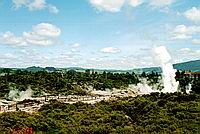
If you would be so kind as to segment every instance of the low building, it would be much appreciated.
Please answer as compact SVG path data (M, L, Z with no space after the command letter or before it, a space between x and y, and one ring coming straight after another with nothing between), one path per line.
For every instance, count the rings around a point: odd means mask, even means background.
M200 80L200 72L185 72L185 76L192 78L194 80Z

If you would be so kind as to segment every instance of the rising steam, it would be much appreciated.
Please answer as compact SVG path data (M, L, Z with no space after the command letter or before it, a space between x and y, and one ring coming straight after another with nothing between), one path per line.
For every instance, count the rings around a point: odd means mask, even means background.
M171 57L167 50L165 46L155 47L155 52L161 64L162 72L162 77L164 86L164 90L163 88L162 92L167 93L167 92L169 93L173 93L177 91L178 87L178 82L176 82L175 77L175 69L174 71L173 66L171 62Z
M8 99L15 101L22 101L26 99L31 99L32 93L32 92L31 88L29 88L25 91L20 91L16 89L10 90L9 94L8 95Z

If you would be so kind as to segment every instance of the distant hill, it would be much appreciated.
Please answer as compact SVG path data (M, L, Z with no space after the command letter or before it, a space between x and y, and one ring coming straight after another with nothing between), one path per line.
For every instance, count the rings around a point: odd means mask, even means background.
M160 67L150 67L146 68L140 68L129 70L119 70L103 69L90 69L88 70L94 71L100 73L104 72L119 73L124 73L128 72L130 73L134 72L136 73L140 73L144 72L149 73L153 71L156 72L161 73L162 71ZM73 70L79 72L86 72L84 71L88 69L86 68L77 67L61 68L47 67L45 68L33 66L32 67L24 68L20 70L25 70L33 72L44 71L51 72L60 71L65 72L71 70ZM191 61L180 63L178 63L173 65L175 69L180 70L184 70L194 72L200 72L200 60L193 60L195 61ZM12 68L15 70L20 69L18 68ZM0 73L1 71L4 68L0 68Z
M45 69L41 67L31 66L33 67L29 67L24 70L32 72L44 71Z
M55 72L57 69L53 67L45 67L45 68L33 66L31 67L29 67L24 70L32 72L44 71L51 72Z
M189 71L189 70L193 72L200 72L200 60L196 60L194 61L190 61L182 63L174 64L174 68L176 68L178 70L184 70Z
M149 73L153 71L156 72L161 73L162 71L160 67L150 67L146 68L140 68L129 70L114 70L104 69L106 70L102 69L89 69L92 70L102 73L103 71L115 73L123 73L127 72L132 73L130 72L140 73L144 72ZM175 64L173 65L175 69L179 70L183 70L195 72L200 72L200 60L194 60L196 61L191 61L180 63ZM81 72L85 71L87 69L83 68L74 67L72 68L68 68L65 70L69 70L69 69Z
M53 67L45 67L45 70L49 72L55 72L57 69Z
M133 69L133 72L141 74L143 72L149 73L153 71L154 72L161 73L162 71L160 67L151 67L147 68L143 68Z
M193 60L195 61L191 61L180 63L178 63L173 65L174 67L174 69L181 70L189 71L194 72L200 72L200 60ZM160 67L152 67L148 68L134 69L133 70L140 73L143 72L148 72L146 73L154 71L155 72L161 73L161 71L162 71Z

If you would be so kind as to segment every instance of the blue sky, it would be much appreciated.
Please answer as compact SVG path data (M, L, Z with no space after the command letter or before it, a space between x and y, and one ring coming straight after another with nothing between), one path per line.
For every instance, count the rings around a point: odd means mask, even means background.
M130 69L140 67L154 66L158 65L153 49L158 46L166 46L172 57L172 62L179 62L191 60L200 59L200 0L109 0L0 0L0 67L13 67L44 66L66 67L75 66L91 68L126 69Z

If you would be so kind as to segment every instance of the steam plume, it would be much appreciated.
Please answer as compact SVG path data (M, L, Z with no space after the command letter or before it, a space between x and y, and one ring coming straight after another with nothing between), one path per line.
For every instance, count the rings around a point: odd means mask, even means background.
M162 72L163 81L164 85L164 89L161 91L165 93L167 92L172 93L177 91L178 87L178 82L176 82L175 77L175 69L174 71L173 66L171 62L171 57L167 50L165 46L155 47L155 52L161 64Z

